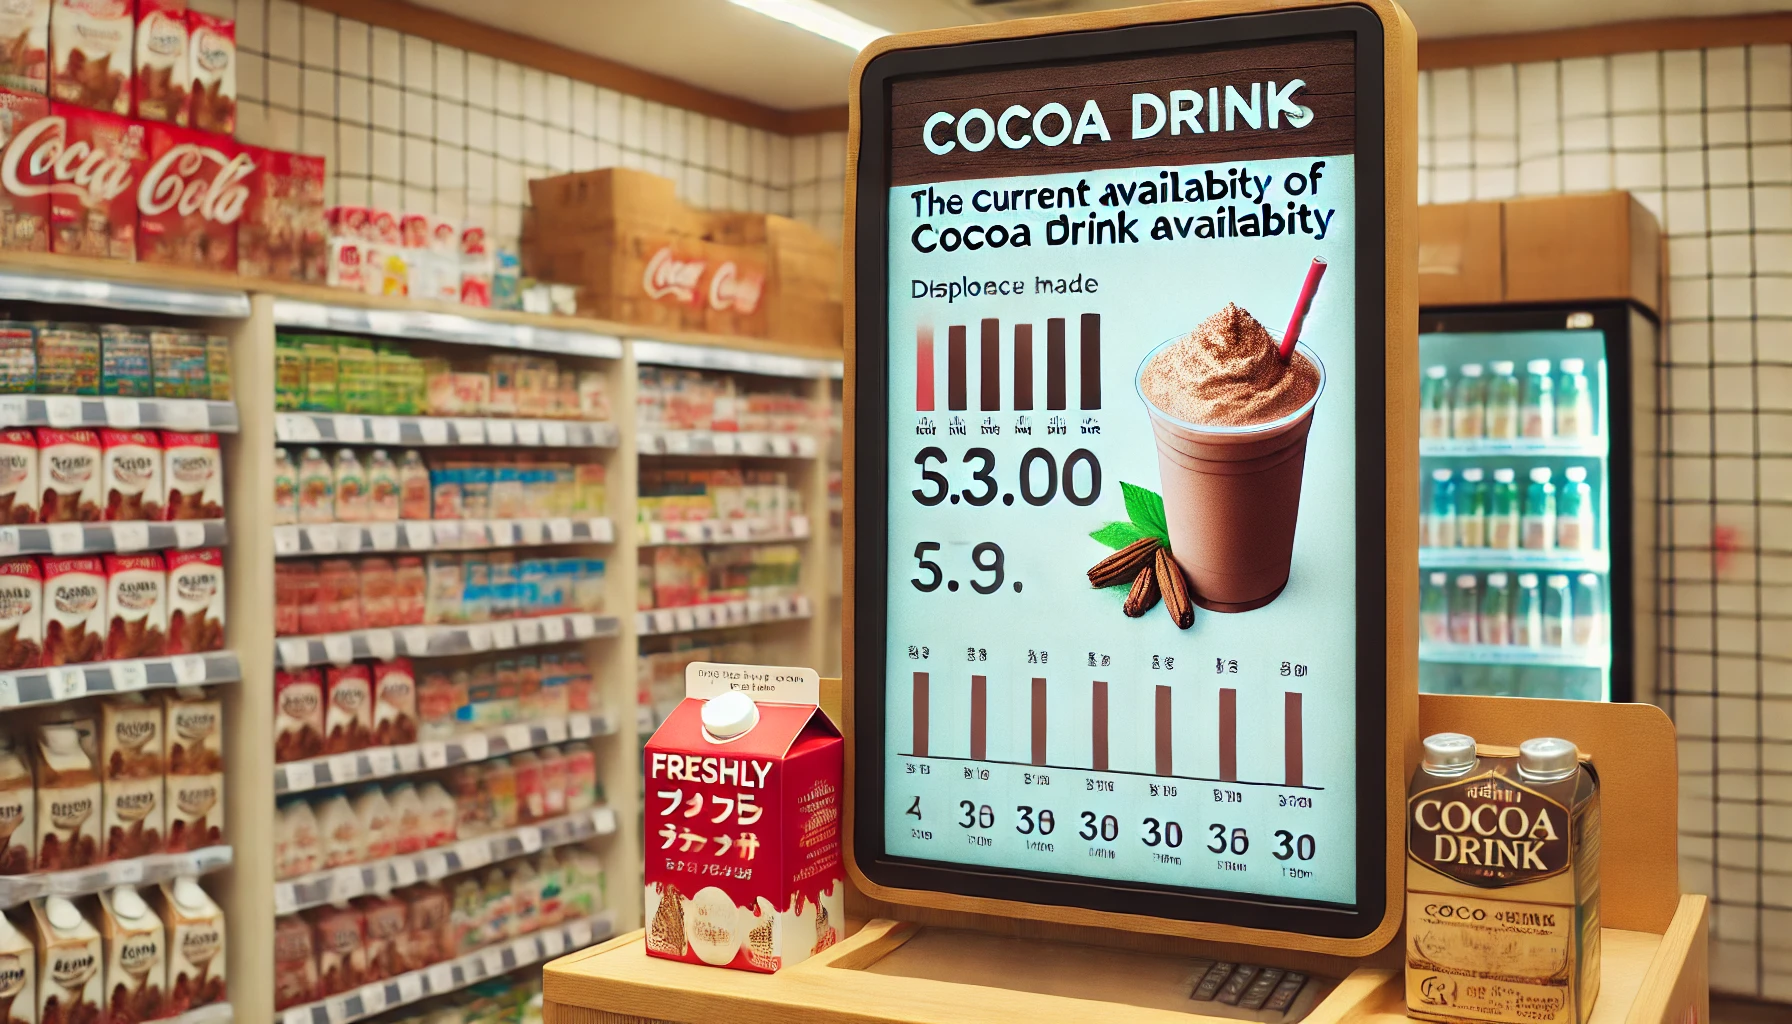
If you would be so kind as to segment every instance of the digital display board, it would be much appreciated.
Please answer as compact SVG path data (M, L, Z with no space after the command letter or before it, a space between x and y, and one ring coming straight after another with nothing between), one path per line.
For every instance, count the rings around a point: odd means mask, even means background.
M1359 937L1380 924L1385 897L1385 233L1381 22L1367 8L1344 7L885 52L860 75L855 241L855 860L876 885Z

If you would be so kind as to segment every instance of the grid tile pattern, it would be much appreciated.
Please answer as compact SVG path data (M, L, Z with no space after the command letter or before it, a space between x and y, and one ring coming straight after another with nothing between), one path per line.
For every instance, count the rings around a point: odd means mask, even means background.
M1630 190L1660 219L1668 240L1670 284L1659 365L1661 634L1658 699L1676 720L1680 736L1680 846L1682 887L1712 896L1711 983L1715 990L1792 1002L1792 333L1792 49L1775 46L1657 52L1425 72L1420 83L1420 201L1438 203L1614 189Z
M658 103L280 0L191 0L194 8L237 19L239 54L239 138L248 143L321 155L328 159L327 201L429 213L487 227L500 244L515 244L531 178L614 165L644 170L676 180L681 198L695 206L777 213L803 219L837 241L843 216L844 133L791 138Z

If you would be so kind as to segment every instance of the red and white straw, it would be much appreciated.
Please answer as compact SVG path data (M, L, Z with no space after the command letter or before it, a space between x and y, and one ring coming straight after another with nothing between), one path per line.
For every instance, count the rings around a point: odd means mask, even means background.
M1308 270L1302 289L1279 347L1279 356L1285 362L1291 359L1307 315L1327 265L1323 257L1315 257Z

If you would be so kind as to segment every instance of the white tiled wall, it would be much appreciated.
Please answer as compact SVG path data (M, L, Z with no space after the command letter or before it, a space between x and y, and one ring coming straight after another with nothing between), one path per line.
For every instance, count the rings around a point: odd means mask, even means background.
M1421 76L1420 202L1447 202L1617 188L1631 191L1660 218L1669 241L1670 289L1661 363L1662 504L1661 509L1661 701L1676 719L1680 735L1682 886L1712 896L1711 985L1728 992L1792 1001L1792 50L1777 46L1676 51L1426 72Z
M502 243L517 237L529 178L613 165L642 169L674 178L685 201L702 206L795 215L837 240L842 219L843 133L791 138L672 107L344 18L284 0L192 0L193 7L238 19L240 108L238 138L254 144L324 155L329 167L329 201L436 214L487 227Z

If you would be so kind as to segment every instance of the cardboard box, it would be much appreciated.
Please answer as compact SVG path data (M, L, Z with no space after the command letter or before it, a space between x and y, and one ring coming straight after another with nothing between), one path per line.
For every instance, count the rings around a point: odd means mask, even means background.
M137 194L138 232L137 257L140 261L236 272L238 261L238 225L252 197L254 176L260 171L255 157L265 151L243 148L230 138L169 124L147 123L148 166Z
M1503 204L1496 201L1452 204L1432 204L1419 206L1419 250L1418 265L1420 305L1427 306L1494 304L1500 302L1504 294L1502 215Z
M35 153L35 146L58 147L66 154L84 146L90 155L78 165L60 160L50 166L56 182L50 194L50 236L52 252L134 261L137 247L137 186L148 167L145 125L118 115L52 101L50 122L39 135L35 135L22 158L32 165L50 153Z
M1505 272L1505 301L1511 303L1614 299L1631 300L1652 311L1661 312L1661 231L1652 214L1627 192L1606 193L1507 200L1504 204Z
M108 860L128 859L163 852L165 831L164 783L165 739L162 707L137 692L102 703L100 739L103 809L101 827L103 857Z
M53 178L53 164L48 159L30 159L40 143L60 145L66 122L43 123L50 119L50 103L41 93L0 89L0 161L14 169L13 175L0 175L0 250L45 252L49 250L50 188ZM42 156L52 156L54 151L45 151Z

